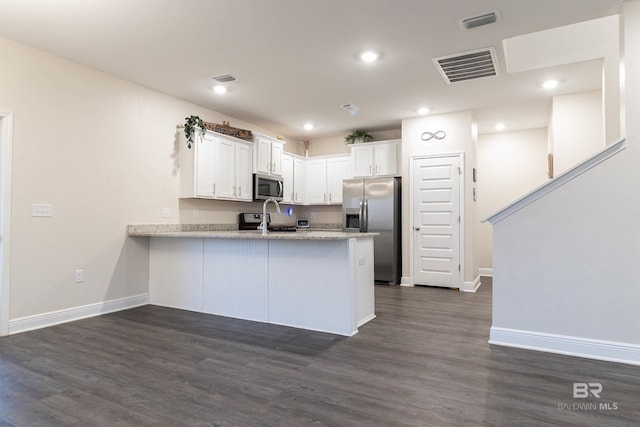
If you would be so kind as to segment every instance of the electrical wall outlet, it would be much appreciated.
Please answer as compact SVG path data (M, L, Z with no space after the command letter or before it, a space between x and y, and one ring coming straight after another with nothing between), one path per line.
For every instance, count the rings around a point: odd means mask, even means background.
M52 205L50 204L33 203L32 206L32 217L52 217Z
M75 271L75 283L80 283L84 281L84 270L80 269Z
M171 208L166 207L162 209L162 218L170 218L171 216Z

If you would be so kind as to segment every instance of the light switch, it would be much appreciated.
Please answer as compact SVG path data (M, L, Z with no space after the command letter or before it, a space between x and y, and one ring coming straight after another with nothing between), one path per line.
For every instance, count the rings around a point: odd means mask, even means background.
M162 209L162 217L165 218L170 218L171 214L171 209L166 207Z
M52 206L51 204L47 204L33 203L32 206L32 217L52 217Z

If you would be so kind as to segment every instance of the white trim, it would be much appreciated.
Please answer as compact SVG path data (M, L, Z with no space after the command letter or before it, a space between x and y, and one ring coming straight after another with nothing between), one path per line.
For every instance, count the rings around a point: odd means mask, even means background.
M462 288L465 271L465 214L465 152L453 152L451 153L445 153L425 155L414 155L409 157L409 176L410 180L409 187L409 222L410 226L409 231L409 252L410 276L409 281L413 287L415 284L414 263L413 259L414 252L413 235L412 231L414 222L413 217L413 196L414 160L429 159L452 157L456 157L459 159L460 175L459 201L460 217L459 256L460 267L458 288Z
M413 287L414 285L411 279L411 277L403 276L401 278L400 286Z
M481 285L480 276L481 275L478 275L473 282L463 282L463 286L460 289L461 291L466 292L470 292L475 293L480 286Z
M11 261L11 225L12 171L12 147L13 125L13 113L5 111L0 111L0 166L1 170L0 179L0 237L1 241L0 252L0 336L9 335L9 322L10 300L11 277L10 273Z
M141 306L149 304L149 293L107 301L51 312L14 319L9 322L9 333L14 334L51 326L58 324L82 319Z
M493 269L491 268L479 268L479 274L480 276L493 277Z
M362 326L372 320L376 318L376 316L375 314L371 314L365 317L361 320L357 322L357 326L358 328Z
M555 178L538 187L490 216L480 221L483 222L489 221L493 225L530 204L559 187L574 179L583 173L596 166L612 156L618 153L626 148L625 139L621 140L607 147Z
M560 335L496 327L491 327L489 343L492 344L560 354L635 365L640 365L640 345Z

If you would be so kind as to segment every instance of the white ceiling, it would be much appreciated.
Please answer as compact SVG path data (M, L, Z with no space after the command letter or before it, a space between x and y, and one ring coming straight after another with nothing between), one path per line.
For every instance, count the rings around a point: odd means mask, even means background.
M505 122L510 130L547 126L552 95L539 87L544 78L554 77L564 82L553 94L577 92L601 88L601 62L596 60L545 69L506 74L502 39L618 13L622 0L0 0L0 35L55 54L296 139L343 135L355 129L379 130L400 128L401 119L416 117L418 107L427 106L435 114L466 110L476 111L480 133L490 132L498 119ZM501 76L447 85L435 67L431 58L492 46L496 48ZM462 30L459 19L494 10L499 14L499 22L471 30ZM226 84L230 91L222 96L212 93L213 75L231 74L238 80ZM382 51L382 60L366 65L357 59L357 53L366 47ZM339 106L351 102L362 108L356 116L351 116ZM303 124L310 121L317 125L313 131L304 131Z

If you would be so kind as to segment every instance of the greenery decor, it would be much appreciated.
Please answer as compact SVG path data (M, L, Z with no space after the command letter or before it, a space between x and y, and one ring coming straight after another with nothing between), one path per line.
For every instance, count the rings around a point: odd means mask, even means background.
M192 115L185 118L184 132L187 139L187 145L189 150L194 142L194 133L197 127L203 137L205 133L205 128L203 120L196 116Z
M366 131L360 130L356 130L344 138L346 144L351 144L361 142L369 142L373 139L371 135Z

